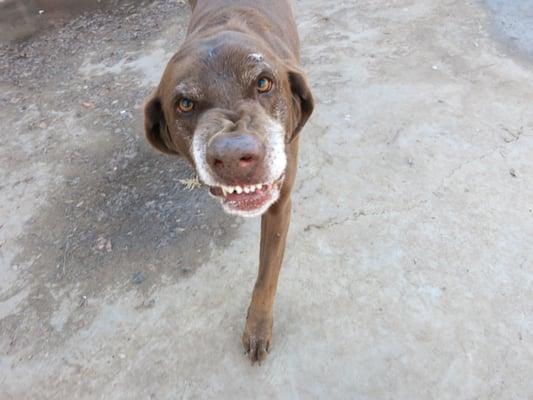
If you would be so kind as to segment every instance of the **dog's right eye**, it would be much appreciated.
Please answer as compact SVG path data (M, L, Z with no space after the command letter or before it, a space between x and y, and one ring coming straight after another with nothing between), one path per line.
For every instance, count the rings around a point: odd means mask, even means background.
M257 88L259 93L265 93L269 92L272 88L273 84L272 80L266 77L261 77L257 82Z
M194 107L194 102L191 100L187 98L182 98L180 99L179 99L177 104L177 108L180 112L187 113L192 111Z

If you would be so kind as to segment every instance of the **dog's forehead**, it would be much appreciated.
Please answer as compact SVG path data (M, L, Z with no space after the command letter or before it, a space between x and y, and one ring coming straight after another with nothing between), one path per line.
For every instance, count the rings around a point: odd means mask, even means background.
M224 74L232 74L247 73L251 70L257 70L267 68L271 68L272 63L267 60L268 57L258 48L240 40L218 40L207 41L203 45L196 49L196 56L199 65L203 73L208 73L212 71Z
M263 72L267 70L276 75L276 73L272 63L260 49L231 40L226 41L214 40L208 40L193 49L182 49L179 56L172 59L171 89L174 94L188 95L194 97L203 97L204 92L232 92L242 86L247 86Z
M187 59L196 69L208 70L233 69L241 69L250 68L256 66L271 67L273 63L267 49L261 43L250 38L238 32L229 31L222 34L194 41L183 48L176 55L173 60L175 64L179 64L183 59Z

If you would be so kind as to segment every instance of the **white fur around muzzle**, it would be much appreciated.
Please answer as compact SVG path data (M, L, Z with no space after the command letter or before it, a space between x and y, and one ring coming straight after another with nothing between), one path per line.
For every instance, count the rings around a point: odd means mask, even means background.
M267 173L265 181L256 183L273 183L280 178L283 174L287 165L287 160L285 150L285 132L283 127L280 122L270 117L266 131L266 138L265 142L266 150L265 166ZM220 187L226 184L219 181L211 170L207 162L207 147L210 134L209 130L200 130L195 133L192 144L192 153L197 172L200 180L210 187ZM273 188L272 196L271 200L259 209L251 211L242 211L231 208L231 204L222 203L224 210L229 213L245 217L254 217L263 214L273 204L279 199L279 189Z

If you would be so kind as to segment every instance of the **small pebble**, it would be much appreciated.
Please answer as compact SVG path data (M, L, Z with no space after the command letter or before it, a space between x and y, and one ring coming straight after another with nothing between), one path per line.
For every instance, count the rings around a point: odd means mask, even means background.
M95 107L95 103L90 101L84 101L80 104L84 107L88 109L94 109Z
M137 272L133 274L132 279L132 283L136 285L138 285L142 284L145 280L145 276L144 276L143 272Z

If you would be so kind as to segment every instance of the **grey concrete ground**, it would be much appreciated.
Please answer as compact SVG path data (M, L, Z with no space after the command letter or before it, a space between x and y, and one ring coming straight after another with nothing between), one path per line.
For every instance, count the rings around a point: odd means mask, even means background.
M300 173L294 196L294 217L276 305L273 350L264 365L251 367L240 348L240 336L257 266L259 221L226 217L205 192L184 187L191 173L183 163L151 151L142 138L141 104L158 80L162 67L182 38L188 14L186 5L160 0L137 6L125 5L77 17L66 25L49 27L25 41L0 47L0 123L0 399L263 399L413 399L524 400L533 398L533 68L520 41L532 35L533 25L524 24L518 33L502 27L501 21L531 16L531 2L463 1L370 0L352 1L307 0L294 2L303 44L303 60L317 100L316 112L302 136ZM523 4L518 14L510 5Z

